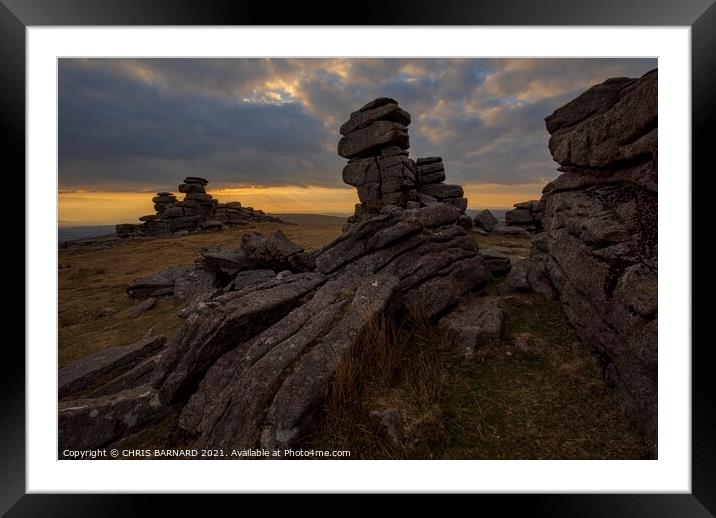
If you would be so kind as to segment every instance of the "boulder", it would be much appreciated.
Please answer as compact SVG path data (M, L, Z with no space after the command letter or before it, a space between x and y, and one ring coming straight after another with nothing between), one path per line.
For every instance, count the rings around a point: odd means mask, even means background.
M375 107L362 110L353 113L348 121L341 126L339 131L342 135L346 135L358 129L364 128L376 121L389 121L399 123L405 126L409 125L411 121L410 114L399 107L397 102L390 102Z
M178 191L181 193L206 193L205 189L204 184L198 183L183 183L178 186Z
M209 183L208 180L201 177L191 176L189 176L184 179L184 183L187 184L200 184L205 186Z
M155 297L173 294L175 279L175 275L190 267L172 267L153 275L133 280L128 286L126 290L130 297L139 298Z
M386 121L376 121L368 126L354 131L340 139L338 146L338 154L345 158L352 158L371 155L383 147L392 146L397 146L405 149L409 148L409 139L407 129L404 125L396 122Z
M185 195L185 200L194 200L198 201L209 202L213 200L212 196L208 194L200 192L190 192Z
M454 198L444 198L442 201L445 203L455 206L460 212L464 212L467 208L467 204L468 202L467 198L459 197Z
M423 194L439 199L450 198L462 198L463 194L464 194L463 189L460 185L454 185L439 183L438 184L422 185L419 187L419 191Z
M476 216L474 221L477 226L490 233L498 223L497 219L488 209L483 210Z

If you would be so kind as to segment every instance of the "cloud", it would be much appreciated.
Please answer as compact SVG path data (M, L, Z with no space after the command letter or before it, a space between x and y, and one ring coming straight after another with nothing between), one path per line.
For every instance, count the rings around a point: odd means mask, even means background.
M59 63L59 177L61 189L151 190L172 188L187 174L206 176L216 185L316 186L333 187L342 186L340 172L345 161L336 156L339 125L359 106L378 96L394 97L414 116L411 128L411 156L443 155L449 182L518 185L549 181L556 173L548 151L544 117L591 85L613 76L638 76L657 65L652 59L64 59Z

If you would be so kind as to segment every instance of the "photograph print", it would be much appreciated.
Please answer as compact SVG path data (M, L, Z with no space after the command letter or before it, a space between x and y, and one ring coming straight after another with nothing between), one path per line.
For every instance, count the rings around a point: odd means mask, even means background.
M58 455L59 459L235 459L657 459L657 160L657 59L260 58L58 59Z

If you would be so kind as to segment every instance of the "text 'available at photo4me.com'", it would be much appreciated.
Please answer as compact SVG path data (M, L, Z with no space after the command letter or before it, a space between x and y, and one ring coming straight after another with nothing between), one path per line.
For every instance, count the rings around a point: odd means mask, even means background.
M103 449L79 450L63 450L60 458L80 460L115 459L139 459L143 458L152 459L218 459L243 458L252 459L271 458L276 459L309 458L351 458L351 452L347 450L295 449L232 449L228 450L222 449L131 449L101 448Z

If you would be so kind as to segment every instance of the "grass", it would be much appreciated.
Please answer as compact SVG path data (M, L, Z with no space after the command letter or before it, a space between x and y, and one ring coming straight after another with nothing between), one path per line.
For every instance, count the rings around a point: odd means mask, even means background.
M530 236L519 236L495 234L482 235L475 233L473 235L478 245L479 249L484 249L494 247L503 247L513 249L513 254L525 257L529 256L529 252L532 245Z
M325 408L325 417L303 446L308 448L351 449L353 459L631 459L647 458L648 453L633 425L627 420L603 379L599 364L580 342L557 304L532 295L522 295L503 300L506 319L505 336L483 345L472 358L466 359L454 343L429 321L415 316L395 322L379 322L363 337L349 359L342 364ZM395 443L371 412L398 408L403 416L403 435ZM529 347L521 350L514 343L521 338Z
M139 301L128 296L125 291L128 284L134 279L152 274L174 265L192 264L198 256L201 247L214 245L239 246L242 234L249 232L272 233L279 229L291 239L308 249L317 248L339 235L342 222L339 218L302 219L298 216L291 218L299 223L257 223L214 233L199 233L181 237L134 239L127 240L114 247L78 247L58 250L58 289L59 367L93 352L111 346L129 344L146 335L151 329L153 334L166 336L170 341L183 321L176 315L180 308L179 304L171 298L160 299L155 308L133 319L127 315Z

